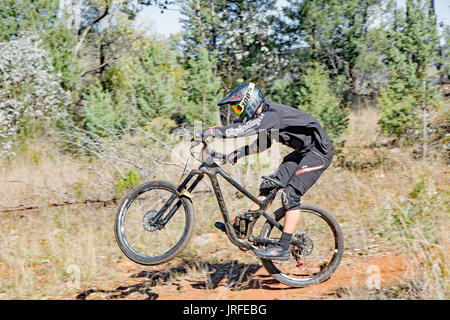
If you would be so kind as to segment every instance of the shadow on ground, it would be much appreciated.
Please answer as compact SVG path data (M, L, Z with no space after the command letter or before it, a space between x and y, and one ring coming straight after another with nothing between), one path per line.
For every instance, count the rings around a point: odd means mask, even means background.
M76 299L83 300L94 297L88 297L95 293L103 299L125 299L130 295L136 292L145 296L147 300L153 300L158 299L158 294L151 291L152 287L164 285L176 285L179 289L181 285L179 279L182 279L194 289L203 290L212 290L220 286L226 287L233 291L237 291L258 288L264 288L273 283L273 279L262 280L271 276L258 275L256 278L255 274L262 266L258 264L247 264L234 261L226 263L214 263L191 261L185 261L179 265L168 270L148 271L143 271L131 276L131 278L135 278L144 279L140 283L128 286L121 286L113 290L107 290L91 288L82 292L77 295ZM207 273L207 276L201 280L190 280L186 274L200 270Z

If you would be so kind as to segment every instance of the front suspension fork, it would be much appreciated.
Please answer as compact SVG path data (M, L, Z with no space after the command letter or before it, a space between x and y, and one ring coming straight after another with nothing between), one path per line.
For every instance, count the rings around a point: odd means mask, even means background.
M176 194L172 194L172 195L157 214L150 225L158 227L158 229L162 229L165 225L172 217L181 205L183 200L179 199L163 219L162 217L167 210L172 204L178 196ZM205 176L201 173L199 173L195 170L192 170L183 182L178 186L177 191L179 193L190 198L190 195L184 195L184 191L190 192L194 189L203 178ZM197 177L187 190L184 190L186 186L195 174L199 174Z

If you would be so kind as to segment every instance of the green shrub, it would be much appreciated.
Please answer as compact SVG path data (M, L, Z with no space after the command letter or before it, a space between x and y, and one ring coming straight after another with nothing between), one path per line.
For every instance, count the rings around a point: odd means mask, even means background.
M383 133L392 136L400 137L408 134L413 134L415 130L418 130L420 124L417 117L413 111L414 109L415 101L413 97L407 95L397 98L394 92L390 89L381 89L380 95L378 99L378 105L383 113L379 121Z
M139 185L141 181L140 175L139 174L134 166L132 166L126 173L124 178L119 178L117 181L115 189L117 195L121 195L129 191L133 188Z
M214 75L212 71L214 61L211 61L208 55L208 51L203 47L200 47L197 59L190 59L188 63L188 71L186 79L186 83L187 87L185 91L185 95L184 110L181 111L188 122L192 123L196 120L200 120L205 122L205 125L215 125L217 106L217 97L221 94L221 87L220 78Z
M41 39L37 33L26 33L14 40L0 43L0 157L12 154L11 150L18 136L25 138L38 133L48 132L48 127L54 124L56 119L62 118L66 116L65 107L69 104L68 93L61 88L59 76L55 74L51 61L48 57L49 53L41 47Z
M107 136L111 135L111 132L120 132L120 129L126 126L128 118L121 105L114 103L111 93L104 91L100 87L94 86L89 91L85 98L85 123L87 131L100 136Z
M328 72L321 66L316 64L314 67L308 69L303 79L304 83L300 90L301 95L299 109L308 113L319 120L324 129L332 140L335 142L339 142L340 138L347 126L348 122L348 109L341 110L339 99L335 96L330 87Z

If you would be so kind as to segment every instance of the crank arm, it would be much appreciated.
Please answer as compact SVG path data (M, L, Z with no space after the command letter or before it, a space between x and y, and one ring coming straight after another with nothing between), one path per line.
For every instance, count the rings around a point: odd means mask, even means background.
M278 244L278 241L261 237L249 237L249 241L253 243L255 245L273 245Z

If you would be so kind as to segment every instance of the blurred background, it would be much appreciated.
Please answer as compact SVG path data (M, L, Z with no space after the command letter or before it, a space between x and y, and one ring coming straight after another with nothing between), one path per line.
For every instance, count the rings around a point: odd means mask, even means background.
M283 0L236 1L82 0L4 0L0 2L0 270L0 299L74 298L84 290L123 283L141 266L129 265L115 243L112 226L118 202L129 190L145 181L157 179L177 183L196 162L188 159L187 145L182 143L193 133L194 122L201 121L202 128L232 123L233 111L215 105L230 89L247 80L260 85L267 99L297 108L317 117L337 148L332 165L303 199L329 210L342 225L347 244L343 264L381 254L401 255L408 260L408 271L392 283L372 292L360 284L329 293L331 298L362 298L449 299L448 273L449 187L450 6L447 0ZM244 254L238 256L221 233L210 245L190 246L179 263L188 265L189 276L208 274L208 264L234 259L244 263L256 259ZM238 165L224 169L255 194L263 174L271 173L278 165L269 152L244 158ZM217 233L212 224L220 217L209 183L201 182L195 206L200 223L194 236ZM225 187L230 213L238 215L250 204ZM232 141L236 147L249 142L248 137ZM290 151L278 146L281 156ZM97 295L107 299L108 292Z

